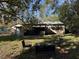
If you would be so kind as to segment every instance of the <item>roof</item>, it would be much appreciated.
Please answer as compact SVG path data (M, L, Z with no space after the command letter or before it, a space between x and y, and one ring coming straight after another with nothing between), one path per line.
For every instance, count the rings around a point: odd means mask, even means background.
M53 22L47 21L42 23L45 24L64 24L62 22L58 21Z
M64 24L61 22L53 22L47 21L49 22L42 22L45 24Z
M20 24L18 24L14 26L18 27L21 27L23 25Z

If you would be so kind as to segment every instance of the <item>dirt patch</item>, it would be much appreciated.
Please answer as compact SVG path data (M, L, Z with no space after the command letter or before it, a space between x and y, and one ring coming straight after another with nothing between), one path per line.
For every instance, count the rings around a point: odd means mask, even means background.
M0 59L14 59L11 57L17 56L15 55L19 55L22 50L21 41L7 41L3 42L0 42Z

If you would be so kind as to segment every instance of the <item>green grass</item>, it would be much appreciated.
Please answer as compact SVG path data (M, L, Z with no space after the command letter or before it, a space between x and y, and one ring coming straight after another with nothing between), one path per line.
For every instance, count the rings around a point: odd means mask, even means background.
M63 39L68 40L74 42L79 42L79 36L71 35L72 34L68 34L62 37Z
M22 48L21 40L22 38L19 38L14 36L2 36L2 37L0 37L0 57L1 59L8 59L8 58L11 59L11 57L15 57L15 56L18 56L19 57L20 56L22 58L22 57L24 58L24 56L26 56L26 53L22 53L22 50L23 48ZM57 39L57 36L55 35L42 36L42 37L28 37L26 39L24 38L26 42L29 42L30 41L32 43L32 45L35 45L36 43L38 43L38 42L43 42L43 43L47 41L51 41L51 40ZM74 35L70 35L70 34L65 35L62 37L64 40L67 40L72 42L79 42L79 37ZM76 54L77 57L77 59L79 58L78 55L79 55L79 53L76 53L76 52L79 52L79 51L74 52L74 51L72 52L71 57L72 55ZM18 55L20 55L18 56ZM72 50L71 51L72 51ZM73 58L73 57L72 57ZM75 58L75 57L74 57Z
M3 41L10 41L21 40L22 38L22 37L10 36L0 36L0 42Z

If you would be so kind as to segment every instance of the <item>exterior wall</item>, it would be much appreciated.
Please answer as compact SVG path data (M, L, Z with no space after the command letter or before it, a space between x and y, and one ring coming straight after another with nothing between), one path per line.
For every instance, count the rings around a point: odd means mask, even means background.
M49 27L53 30L48 29L48 27L44 27L43 26L39 27L34 27L30 30L27 30L25 33L25 35L41 35L42 32L46 32L42 34L46 35L53 34L59 35L63 35L65 32L65 26L60 26L59 30L57 27L53 26L55 27L51 27L51 26Z

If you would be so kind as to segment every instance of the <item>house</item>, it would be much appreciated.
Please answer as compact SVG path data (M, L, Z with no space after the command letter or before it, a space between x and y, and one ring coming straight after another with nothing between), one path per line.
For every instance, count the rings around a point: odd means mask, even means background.
M32 29L27 30L25 34L25 35L29 35L27 34L32 35L47 34L45 35L50 34L57 34L58 35L66 33L65 32L65 27L63 23L61 22L44 22L42 23L36 24L32 24ZM28 25L30 26L30 24L25 24Z
M25 24L25 27L23 24L20 20L17 20L17 24L11 27L14 27L12 30L14 34L21 35L42 35L55 34L60 35L61 33L61 35L65 33L65 27L63 23L59 21L53 21L55 22L49 21L43 21L37 24ZM28 28L29 28L29 29L28 30Z

